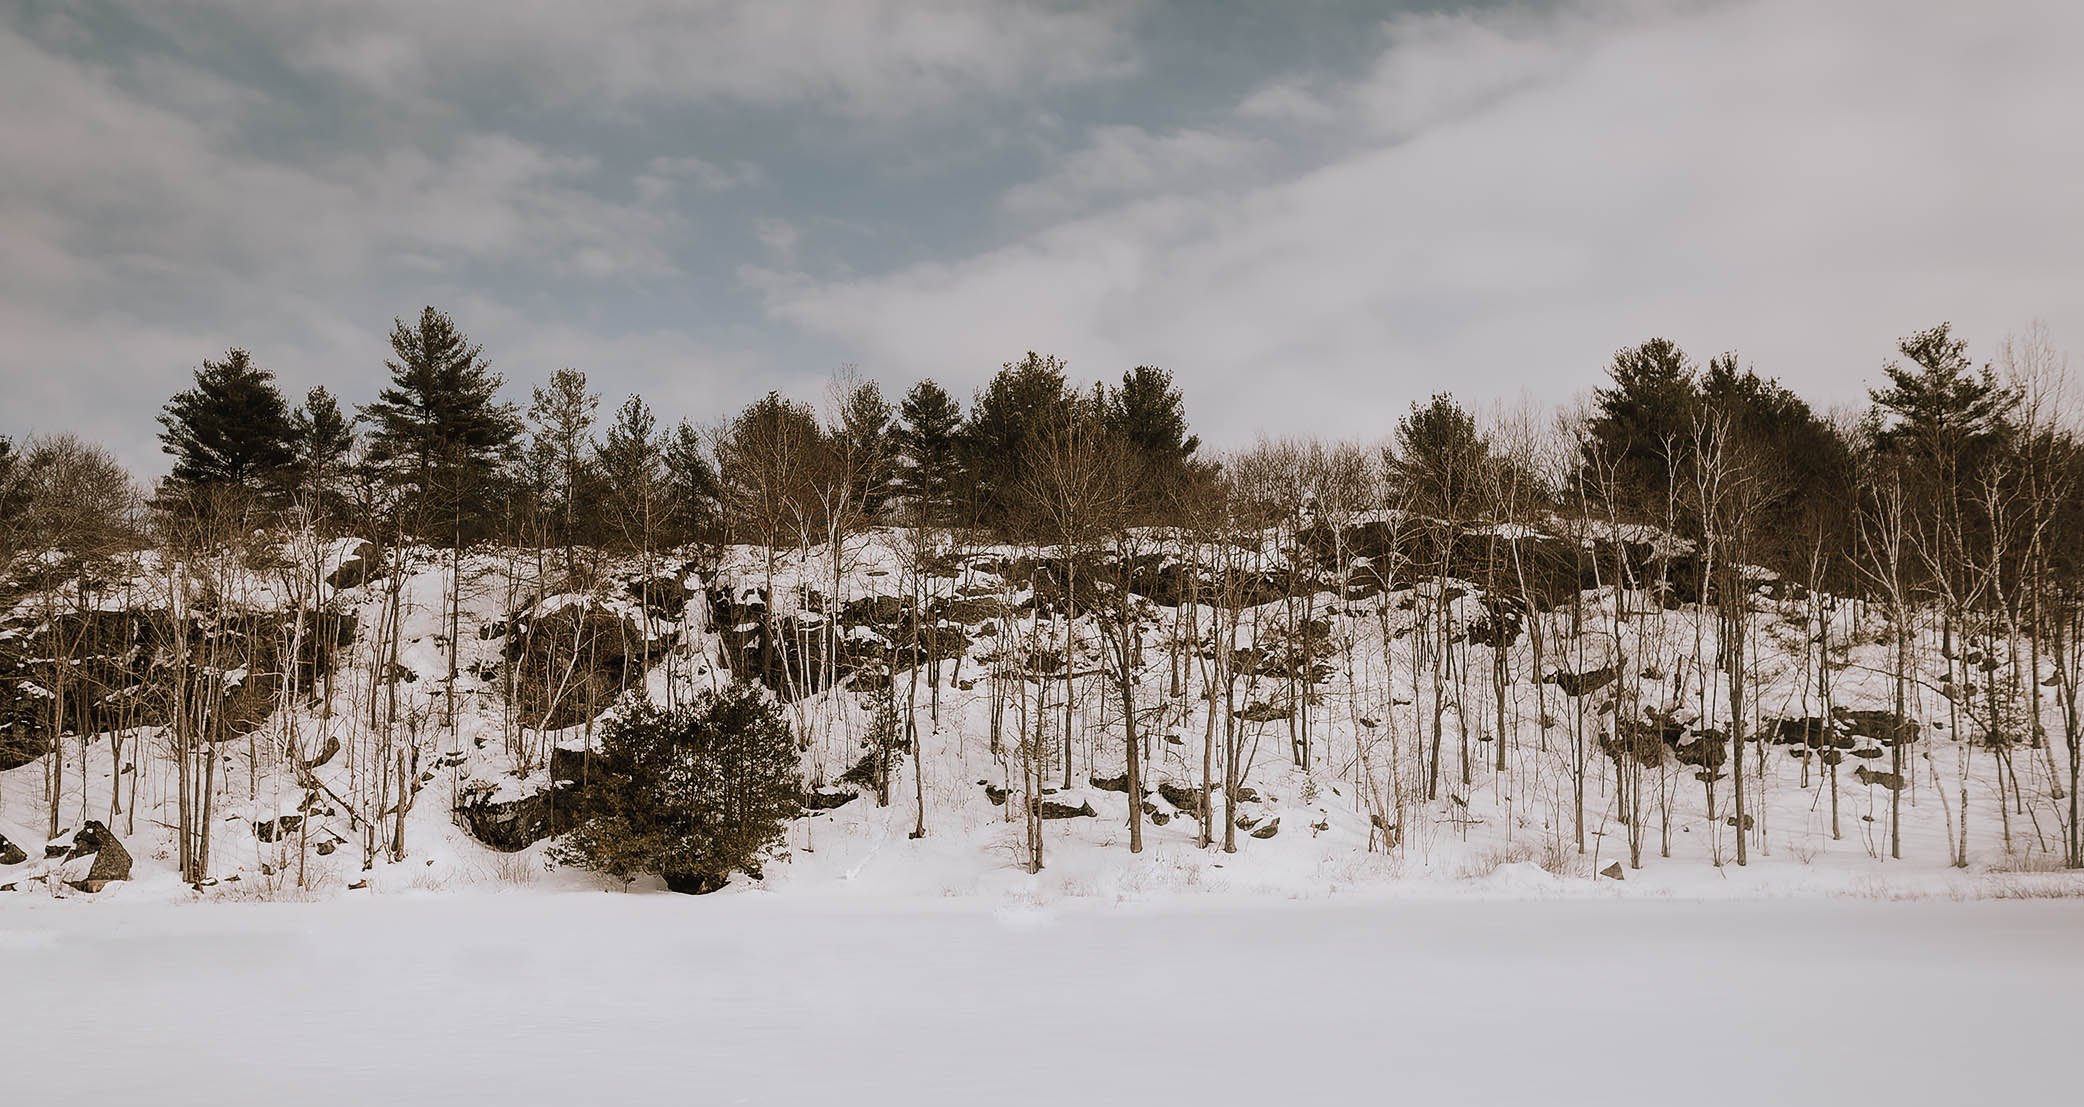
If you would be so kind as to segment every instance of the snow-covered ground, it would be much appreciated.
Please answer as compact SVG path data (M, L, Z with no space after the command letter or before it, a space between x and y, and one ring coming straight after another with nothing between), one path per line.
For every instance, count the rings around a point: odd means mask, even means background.
M2078 1079L2075 1002L2084 992L2084 901L1881 902L1843 897L1754 901L1371 899L1279 904L1208 895L1124 905L993 906L978 900L809 899L772 894L694 898L656 895L469 893L304 904L176 905L111 901L90 912L31 896L0 916L0 1104L1171 1103L2035 1104L2068 1102Z

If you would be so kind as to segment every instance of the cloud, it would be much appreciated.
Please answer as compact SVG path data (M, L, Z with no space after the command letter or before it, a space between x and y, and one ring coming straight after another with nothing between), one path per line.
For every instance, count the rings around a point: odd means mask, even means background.
M1988 349L2004 330L2043 317L2069 342L2084 336L2084 227L2073 214L2068 185L2084 173L2084 137L2066 117L2084 91L2069 45L2084 39L2084 9L2061 3L1748 3L1580 5L1549 13L1391 20L1376 65L1345 83L1310 74L1260 84L1227 119L1166 135L1097 131L1091 145L1005 197L1015 210L1076 210L976 254L867 275L768 274L761 285L773 317L860 350L864 368L910 366L967 387L1025 348L1056 350L1089 377L1152 361L1178 370L1196 415L1219 441L1240 442L1260 428L1370 437L1385 434L1405 402L1445 388L1479 401L1527 390L1550 402L1594 383L1614 348L1665 333L1703 354L1731 348L1822 401L1857 400L1898 336L1948 317ZM1153 168L1182 143L1241 146L1271 133L1294 143L1282 172L1180 185Z
M1137 126L1112 125L1092 128L1085 146L1061 160L1044 176L1018 184L1006 193L1002 204L1020 217L1057 217L1087 209L1098 203L1143 195L1191 191L1213 181L1235 181L1237 174L1269 149L1255 138L1191 129L1156 136Z
M1072 84L1122 75L1138 63L1131 30L1140 5L1119 3L1073 6L1027 0L986 5L960 0L826 0L798 3L744 3L733 0L604 0L580 5L541 0L498 0L429 4L414 0L376 0L334 5L284 5L266 0L130 0L131 12L192 47L213 36L250 39L303 74L390 101L438 101L483 96L489 88L531 104L589 113L645 105L811 105L843 116L886 119L959 104L971 96L1013 96L1039 83Z
M741 160L724 165L693 157L652 158L636 182L639 192L648 202L668 199L683 182L691 186L699 193L716 194L740 188L759 187L765 180L765 173L758 165Z

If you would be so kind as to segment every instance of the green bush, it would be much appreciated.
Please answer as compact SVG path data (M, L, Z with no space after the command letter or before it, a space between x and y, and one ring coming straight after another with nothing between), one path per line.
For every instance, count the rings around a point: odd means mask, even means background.
M786 823L800 812L802 792L795 744L785 715L758 684L737 680L721 691L703 694L690 705L672 710L638 700L625 701L602 732L587 784L575 801L576 825L553 849L556 859L630 881L643 872L660 875L675 892L703 893L722 887L736 870L758 877L762 861L779 856Z

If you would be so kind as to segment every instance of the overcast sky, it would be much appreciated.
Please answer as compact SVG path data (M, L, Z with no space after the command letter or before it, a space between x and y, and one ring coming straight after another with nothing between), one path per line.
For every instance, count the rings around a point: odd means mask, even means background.
M976 3L948 0L705 3L371 0L293 5L266 0L0 0L0 434L74 430L104 441L143 473L163 471L153 415L205 357L248 346L295 397L317 382L358 403L379 388L390 320L435 303L482 343L517 401L560 365L583 368L610 405L638 390L667 418L717 419L771 387L816 401L835 367L853 362L893 393L928 375L964 396L1027 349L1059 354L1088 381L1148 362L1174 370L1203 436L1220 448L1266 433L1380 438L1410 401L1433 392L1553 404L1595 385L1614 348L1664 334L1702 358L1726 349L1826 405L1859 399L1902 334L1948 319L1987 357L2003 334L2045 320L2059 345L2084 344L2084 7L2072 0L1565 0L1555 3Z

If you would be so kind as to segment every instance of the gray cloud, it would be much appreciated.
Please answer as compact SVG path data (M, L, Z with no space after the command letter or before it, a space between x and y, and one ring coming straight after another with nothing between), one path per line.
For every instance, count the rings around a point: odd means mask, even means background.
M832 366L850 360L897 387L928 373L963 391L1029 347L1058 352L1094 378L1152 361L1180 372L1196 418L1218 445L1266 431L1378 436L1405 402L1436 390L1556 401L1592 383L1613 347L1665 333L1703 354L1731 348L1822 400L1855 399L1898 335L1947 317L1983 345L2039 317L2065 342L2084 334L2083 230L2067 199L2084 161L2071 113L2084 88L2071 56L2084 16L2070 3L1736 0L1451 7L1383 18L1377 5L1314 0L1279 20L1204 5L932 2L276 5L253 0L124 0L79 8L29 2L0 28L0 434L72 428L107 441L143 472L161 469L150 416L204 356L247 344L295 390L322 381L356 401L375 391L389 319L431 301L453 310L521 393L561 364L584 367L611 396L641 390L664 414L715 418L770 387L814 399Z
M857 278L773 280L768 305L776 317L869 351L865 364L920 364L973 384L995 363L1033 345L1057 351L1094 376L1147 360L1176 367L1216 439L1235 442L1258 430L1380 436L1406 401L1443 389L1482 401L1527 391L1550 402L1593 383L1614 347L1666 333L1705 354L1730 348L1823 401L1856 399L1900 334L1948 318L1990 349L2003 331L2042 317L2063 337L2084 334L2084 233L2065 186L2084 172L2084 136L2065 119L2084 94L2072 47L2084 38L2084 9L2064 4L1757 3L1572 7L1547 15L1414 17L1390 22L1378 62L1355 81L1271 80L1242 101L1226 123L1142 143L1243 141L1273 120L1339 137L1274 181L1162 190L1060 221L987 251ZM1106 133L1052 172L1112 160Z

